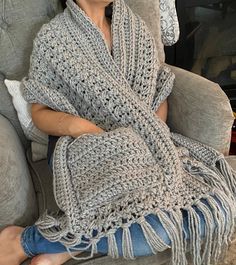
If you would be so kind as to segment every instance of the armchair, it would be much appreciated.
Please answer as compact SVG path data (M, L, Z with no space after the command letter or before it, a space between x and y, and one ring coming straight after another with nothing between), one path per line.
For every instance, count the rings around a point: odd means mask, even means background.
M22 1L18 0L12 1L6 0L0 2L0 123L0 229L9 224L14 224L24 226L33 224L41 213L47 208L52 209L58 209L53 196L52 181L52 175L45 159L34 162L32 158L32 145L26 138L22 130L10 97L3 82L5 78L19 80L27 74L33 39L41 26L62 10L58 0L40 0L36 1L28 0ZM176 76L175 86L169 100L168 124L172 130L193 138L210 145L228 156L232 123L234 119L229 101L218 85L199 76L178 68L171 66ZM164 61L164 52L161 37L159 0L126 0L129 6L143 18L150 27L156 40L157 47L160 53L160 60ZM88 265L112 264L143 265L162 264L169 261L171 251L167 250L154 256L138 258L133 261L121 259L114 260L106 256L99 255L91 260L83 262ZM236 170L236 157L229 156L228 160ZM79 264L78 261L72 260L65 264ZM30 263L26 261L24 265Z

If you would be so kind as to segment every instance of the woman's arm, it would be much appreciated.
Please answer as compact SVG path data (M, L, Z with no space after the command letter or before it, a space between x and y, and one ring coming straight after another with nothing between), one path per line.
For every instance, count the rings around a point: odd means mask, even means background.
M105 131L90 121L83 118L66 113L62 112L55 111L49 108L48 106L36 103L31 103L32 107L31 110L33 123L37 126L36 127L47 134L58 136L67 135L74 137L77 137L85 133L100 133ZM166 99L159 107L156 113L165 123L167 119L168 104Z
M31 114L32 112L32 119L35 126L47 134L58 136L67 135L74 137L77 137L85 133L99 133L105 131L93 123L87 120L77 116L72 115L67 113L55 111L49 108L48 106L36 103L32 103Z
M164 101L163 101L157 110L156 113L160 119L162 119L166 124L167 116L168 108L168 104L167 99Z

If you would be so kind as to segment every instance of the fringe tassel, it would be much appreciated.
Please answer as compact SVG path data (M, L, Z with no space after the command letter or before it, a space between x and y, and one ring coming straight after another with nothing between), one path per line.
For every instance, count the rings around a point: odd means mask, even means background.
M225 159L224 157L220 157L216 162L216 167L219 166L219 170L224 177L230 190L234 195L235 199L236 197L236 173L231 167Z
M88 246L82 248L76 247L66 247L67 251L71 257L72 258L75 260L79 260L77 261L83 260L87 260L93 258L94 254L98 253L97 252L97 244L98 240L97 238L93 238ZM90 247L91 246L92 246L90 255L85 257L78 257L74 256L70 250L73 249L73 250L84 251Z
M133 252L133 248L132 243L130 231L129 229L129 225L126 223L125 222L122 226L123 230L122 237L122 245L123 257L126 259L135 259Z
M119 254L117 245L115 235L115 230L113 231L109 231L107 235L108 245L108 255L112 257L113 258L119 258Z
M188 162L184 166L187 171L193 176L195 176L198 180L202 178L204 182L208 184L212 187L217 189L222 190L231 197L232 200L236 200L235 199L233 195L232 190L227 184L225 176L222 176L226 174L227 173L219 173L219 170L215 167L216 168L206 166L202 163L200 163L193 161L188 158L187 160Z
M220 209L220 208L216 203L216 202L213 198L209 197L210 198L207 198L208 203L210 206L213 213L214 218L213 222L215 223L214 234L213 242L212 247L212 259L215 264L219 259L223 242L224 226L225 222L223 221L225 220L224 215Z
M217 191L217 192L215 195L220 202L224 211L226 214L226 223L225 221L226 226L225 228L227 233L226 233L225 238L225 242L228 246L228 241L229 243L233 242L231 240L234 235L235 222L236 222L235 218L236 216L236 212L235 201L231 201L226 194L221 191Z
M191 207L187 210L188 212L188 225L189 233L190 251L191 255L192 253L193 260L193 264L196 265L200 265L201 263L201 254L200 252L201 248L201 244L200 227L201 229L200 223L200 219L196 211Z
M190 157L192 157L198 161L200 161L208 167L210 167L217 173L215 169L217 166L218 168L220 173L222 173L218 176L224 181L222 182L226 182L229 189L234 195L235 199L236 197L236 172L229 164L226 160L223 154L210 147L203 144L199 142L184 136L177 133L171 133L171 138L175 144L176 146L180 146L185 148L188 149ZM194 150L194 145L199 147L195 149ZM200 150L200 152L196 152L196 150Z
M175 210L170 212L170 217L175 226L178 230L181 246L180 244L179 254L183 257L184 261L183 260L183 265L188 264L188 262L186 258L187 245L187 241L186 237L184 239L183 233L184 231L183 216L182 212L178 209ZM186 234L184 235L186 236Z
M196 242L194 238L194 234L193 230L196 226L200 227L200 222L193 221L193 217L190 212L189 220L190 228L193 233L190 233L190 238L192 242L193 252L192 251L194 264L210 264L211 261L215 265L222 258L225 256L228 246L228 242L231 242L231 238L234 232L234 210L231 210L234 206L233 202L220 190L216 190L214 194L206 197L205 199L206 203L199 201L196 203L196 207L200 210L204 217L205 221L205 234L204 243L205 247L202 256L201 261L195 259L200 256L199 251L194 245ZM222 202L222 205L220 206L219 202ZM216 197L219 201L217 203Z
M225 255L228 246L234 233L235 225L234 219L236 215L235 202L226 194L221 190L215 189L212 194L205 195L190 207L184 209L188 214L189 245L192 256L193 265L210 265L212 261L216 264L219 260L222 253ZM172 254L171 265L188 265L186 255L187 251L187 239L183 235L184 229L182 212L178 209L167 212L159 209L156 213L160 221L167 233L171 241L171 246L167 245L156 233L150 224L146 220L144 216L136 221L141 225L141 227L146 239L154 254L158 251L163 251L167 248L171 248ZM59 232L55 226L55 222L58 225L54 218L45 214L44 224L46 228L44 229L42 234L47 234L54 240L58 240L55 238L60 238L60 242L63 242L70 256L76 260L86 260L92 258L97 251L97 243L100 238L95 237L88 242L86 247L76 247L80 242L74 242L75 247L71 246L74 238L64 237L62 231ZM135 259L133 249L130 230L129 228L130 224L123 224L122 245L123 257L126 259ZM116 228L107 234L108 240L108 255L118 259L119 254L115 236ZM197 211L193 209L196 207L203 215L205 222L204 249L203 254L201 254L201 221ZM91 252L89 256L83 257L76 257L72 255L71 250L86 251L91 245ZM40 219L36 222L40 225Z
M174 224L172 222L170 218L170 216L168 216L166 212L162 211L158 211L157 214L159 218L159 219L166 231L171 241L172 260L171 261L173 265L185 265L186 263L186 255L181 255L181 252L178 250L182 249L183 245L183 239L181 243L180 235L178 232L178 230Z
M189 249L187 237L187 233L184 228L184 225L183 227L183 235L184 233L183 239L184 243L183 241L184 247L183 245L184 249L185 254ZM183 220L182 221L183 223Z
M43 229L47 229L52 227L54 226L58 226L60 225L57 219L56 219L51 215L48 213L48 209L46 209L46 210L35 223L35 224L39 226Z
M205 221L205 227L204 244L205 247L202 256L202 264L210 264L211 255L211 251L212 245L213 239L212 241L213 235L214 227L212 222L213 218L212 212L210 210L205 204L199 201L197 205L197 208L202 211L200 212L203 214Z
M54 242L60 241L62 237L66 236L69 232L67 229L63 229L61 228L61 224L59 220L54 218L53 216L49 214L47 208L46 210L42 215L35 223L38 229L49 241ZM73 243L72 239L71 242ZM60 230L59 228L60 226Z
M35 222L35 225L37 225L39 230L45 238L52 242L60 242L66 247L67 251L71 257L75 260L85 260L89 259L93 257L94 253L97 253L97 242L99 239L95 237L90 240L90 242L85 241L80 239L83 236L75 238L68 235L69 231L64 229L64 230L58 227L61 225L59 221L52 216L48 214L48 210L47 210L43 213L42 217ZM74 250L83 251L87 250L90 246L92 246L90 256L82 257L76 257L72 254L71 250ZM89 245L82 247L77 247L75 246L81 243L85 243Z
M223 191L215 189L214 193L210 194L204 197L205 202L198 200L195 204L188 208L185 208L188 214L189 246L192 259L193 265L209 265L212 261L214 265L219 261L220 257L224 257L226 253L228 244L231 240L234 233L234 220L235 214L234 203ZM178 210L168 212L160 211L156 213L160 221L168 234L171 241L172 257L171 265L187 265L188 263L186 256L187 245L186 234L185 232L185 239L183 235L184 230L183 223L183 214ZM155 254L156 250L163 251L164 245L159 245L160 240L156 233L147 221L142 217L138 222L141 226L146 239ZM201 219L194 207L196 207L202 214L205 221L205 235L201 236Z
M151 249L154 255L155 253L156 255L156 251L161 252L167 249L168 248L172 248L164 242L158 235L152 227L146 220L144 216L143 216L137 220L137 223L139 223L141 227L144 234L145 238Z

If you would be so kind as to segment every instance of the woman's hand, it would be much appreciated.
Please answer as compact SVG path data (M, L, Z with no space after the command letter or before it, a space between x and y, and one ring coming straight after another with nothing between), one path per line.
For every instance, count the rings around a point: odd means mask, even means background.
M86 119L82 118L78 118L73 120L75 121L72 123L71 122L70 131L71 131L70 135L76 138L80 136L81 135L88 133L95 134L104 132L104 130L92 122Z
M164 101L163 101L157 110L156 113L157 116L166 123L167 119L168 105L167 99Z

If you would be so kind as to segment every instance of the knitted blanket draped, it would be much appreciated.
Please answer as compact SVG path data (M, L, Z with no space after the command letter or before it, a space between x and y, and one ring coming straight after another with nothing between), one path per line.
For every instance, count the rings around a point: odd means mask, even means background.
M102 128L104 132L97 134L88 133L75 138L68 136L61 136L56 145L53 156L53 179L54 195L60 211L54 212L46 211L36 222L38 229L48 240L61 242L72 256L70 250L79 243L88 242L91 247L91 256L82 258L91 258L96 251L96 244L101 237L108 236L108 255L114 258L118 258L118 251L114 234L118 228L123 227L122 247L124 259L134 259L129 227L134 222L140 224L145 237L153 253L170 248L156 233L144 217L151 212L157 215L171 240L172 265L187 265L186 253L189 248L192 254L194 264L209 264L217 261L227 248L232 239L236 212L235 202L236 186L235 173L226 161L221 153L208 146L177 133L170 132L169 128L155 113L160 104L171 94L174 80L174 75L168 67L159 62L158 53L153 36L143 20L131 10L124 0L113 1L112 25L112 57L102 32L79 6L72 0L67 0L67 8L42 27L34 40L29 76L22 79L24 98L31 103L41 103L57 111L65 112L85 118ZM181 209L188 211L188 221L190 237L189 243L183 235L183 217ZM200 220L195 207L200 210L206 221L204 241L200 236ZM93 229L98 231L94 237ZM84 235L89 241L83 241ZM221 202L221 208L217 199Z

